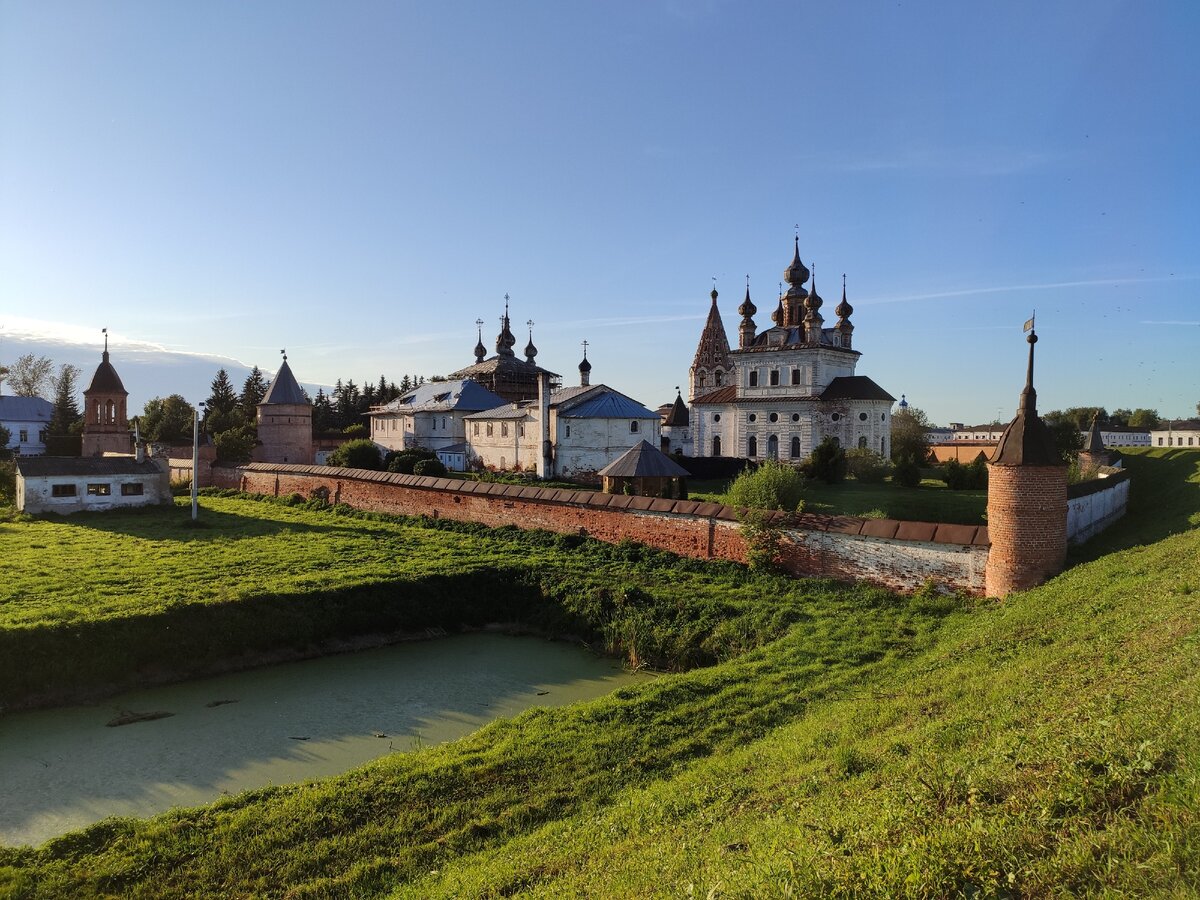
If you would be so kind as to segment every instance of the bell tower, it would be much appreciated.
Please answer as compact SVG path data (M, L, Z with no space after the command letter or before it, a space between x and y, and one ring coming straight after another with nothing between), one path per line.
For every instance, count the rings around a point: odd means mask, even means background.
M107 331L105 327L103 359L93 375L90 385L84 392L84 426L82 440L82 453L84 457L101 456L106 453L131 454L132 444L127 417L127 399L128 395L119 376L110 361L107 338Z

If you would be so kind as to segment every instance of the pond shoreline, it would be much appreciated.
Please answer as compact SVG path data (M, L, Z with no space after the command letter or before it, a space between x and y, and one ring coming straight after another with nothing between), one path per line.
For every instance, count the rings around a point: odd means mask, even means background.
M452 631L440 627L367 633L350 638L331 638L306 647L283 647L245 653L211 662L200 667L168 668L160 665L133 674L127 678L41 693L34 693L0 706L0 715L75 705L94 706L113 696L129 691L163 686L283 664L380 648L402 643L438 640L458 634L495 633L516 637L529 636L557 642L576 644L600 656L618 657L603 653L579 635L554 633L519 622L493 622L478 626L463 625Z

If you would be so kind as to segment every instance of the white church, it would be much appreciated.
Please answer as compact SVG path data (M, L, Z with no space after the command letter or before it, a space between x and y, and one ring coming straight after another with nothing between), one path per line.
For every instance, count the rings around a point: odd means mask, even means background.
M759 332L753 319L757 311L747 286L745 299L739 307L738 348L731 350L717 304L718 292L712 290L712 303L690 371L689 396L693 454L802 462L825 437L832 437L844 448L868 448L886 457L890 451L891 406L896 399L867 376L855 374L860 353L852 348L853 326L843 278L842 301L833 309L838 321L827 329L814 277L809 290L810 270L801 262L797 236L793 260L783 274L788 286L771 317L773 325Z

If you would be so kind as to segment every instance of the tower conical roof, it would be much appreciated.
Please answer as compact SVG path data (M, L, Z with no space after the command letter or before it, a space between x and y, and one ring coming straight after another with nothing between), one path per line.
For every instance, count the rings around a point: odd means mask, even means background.
M119 376L110 361L110 354L106 347L102 355L102 361L95 371L88 389L84 393L128 394Z
M693 362L693 367L714 367L719 365L726 368L730 368L729 354L730 350L727 337L717 304L718 293L715 288L711 293L712 302Z
M1065 462L1057 451L1050 431L1038 415L1036 409L1036 391L1033 386L1034 346L1038 339L1032 330L1029 336L1029 356L1026 385L1022 392L1018 412L1004 432L990 461L993 465L1008 466L1066 466Z
M284 355L282 364L259 405L274 404L306 404L310 402L305 396L294 376Z

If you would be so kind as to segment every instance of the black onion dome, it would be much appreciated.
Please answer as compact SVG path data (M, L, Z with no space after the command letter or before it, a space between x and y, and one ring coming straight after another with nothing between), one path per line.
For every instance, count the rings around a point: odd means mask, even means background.
M592 366L585 356L580 363L578 368L581 373L588 372L589 374L592 369Z
M842 319L848 319L853 313L853 307L847 302L845 283L843 285L843 293L841 301L834 310L836 315Z
M799 287L806 283L810 277L810 273L807 267L805 267L800 258L798 247L798 236L796 236L795 241L794 257L791 263L784 271L784 278L792 287Z
M804 302L807 309L811 311L819 310L824 302L817 292L815 281L815 273L813 273L812 286L810 291Z
M738 308L737 312L745 318L749 318L753 316L757 313L757 308L753 303L750 296L749 286L747 286L745 298L743 302Z
M528 361L532 362L536 356L538 351L532 340L531 335L529 341L527 344L524 352Z

